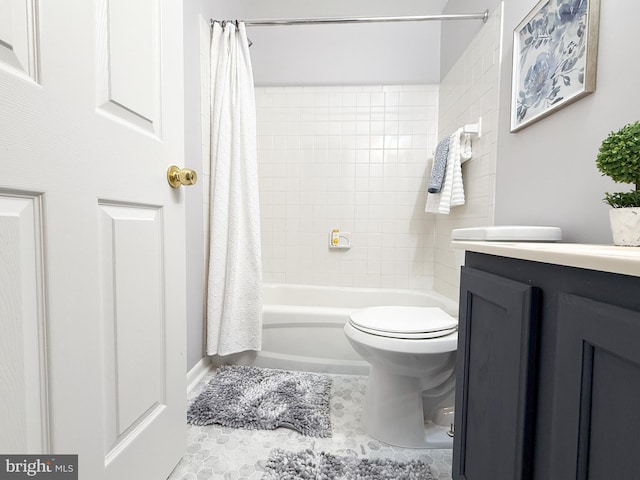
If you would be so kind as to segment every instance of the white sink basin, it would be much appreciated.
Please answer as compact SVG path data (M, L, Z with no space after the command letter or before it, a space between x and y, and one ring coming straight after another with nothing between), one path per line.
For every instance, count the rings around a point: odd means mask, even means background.
M540 226L485 226L479 227L454 229L451 233L451 239L461 241L498 241L521 242L553 242L560 241L562 237L560 228L556 227Z

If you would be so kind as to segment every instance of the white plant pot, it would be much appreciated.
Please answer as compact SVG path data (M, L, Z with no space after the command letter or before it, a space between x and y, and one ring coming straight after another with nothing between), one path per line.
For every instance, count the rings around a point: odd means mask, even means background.
M640 207L631 207L627 208L614 208L609 211L613 242L615 245L628 246L640 246Z

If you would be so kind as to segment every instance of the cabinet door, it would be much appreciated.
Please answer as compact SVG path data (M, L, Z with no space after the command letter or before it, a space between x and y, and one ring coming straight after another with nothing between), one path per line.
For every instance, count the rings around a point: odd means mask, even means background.
M461 278L459 335L456 382L455 429L453 460L453 478L469 480L525 480L531 477L533 402L532 394L536 351L536 330L538 315L539 295L538 288L463 266Z
M553 409L552 454L553 479L626 479L639 478L640 462L638 443L640 424L640 312L563 293L559 298L555 390Z

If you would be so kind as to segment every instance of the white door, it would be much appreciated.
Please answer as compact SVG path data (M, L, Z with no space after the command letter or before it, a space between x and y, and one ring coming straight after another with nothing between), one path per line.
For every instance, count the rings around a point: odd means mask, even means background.
M182 1L178 0L0 0L0 453L79 454L79 479L160 480L166 478L183 453L185 442L185 345L184 188L174 190L166 183L166 170L172 163L183 165Z

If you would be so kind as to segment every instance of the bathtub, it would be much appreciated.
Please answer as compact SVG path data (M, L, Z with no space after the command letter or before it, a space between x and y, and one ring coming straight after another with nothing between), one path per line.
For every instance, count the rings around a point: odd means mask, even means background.
M436 306L457 317L457 303L435 292L391 289L337 287L284 284L264 284L263 289L263 344L261 352L247 352L223 358L224 363L231 363L281 369L329 373L367 375L369 367L351 347L342 331L353 309L382 305Z

